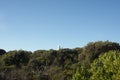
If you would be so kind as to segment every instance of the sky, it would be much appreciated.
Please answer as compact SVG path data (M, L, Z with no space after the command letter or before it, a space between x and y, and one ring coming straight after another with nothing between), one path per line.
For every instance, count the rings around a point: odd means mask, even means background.
M58 49L58 45L59 45L64 48L69 48L82 47L86 45L86 44L90 42L101 41L105 41L107 40L120 43L120 0L0 0L0 48L8 51L11 50L18 50L20 49L33 51L41 49L47 49L45 50L52 49Z

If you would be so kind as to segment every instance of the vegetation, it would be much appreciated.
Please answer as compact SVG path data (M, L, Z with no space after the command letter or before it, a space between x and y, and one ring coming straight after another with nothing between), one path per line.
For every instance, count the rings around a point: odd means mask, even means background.
M38 50L33 52L22 50L18 50L10 51L6 52L5 50L1 49L0 50L0 80L120 80L120 46L119 44L115 42L103 41L96 41L98 42L93 42L89 43L84 47L80 48L68 49L68 48L56 50Z

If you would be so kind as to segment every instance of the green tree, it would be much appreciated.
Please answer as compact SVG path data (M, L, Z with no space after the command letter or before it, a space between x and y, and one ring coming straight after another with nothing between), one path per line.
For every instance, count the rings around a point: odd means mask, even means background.
M111 50L120 50L120 45L119 44L115 42L103 41L98 41L96 42L91 42L87 44L88 45L84 47L82 53L83 54L79 54L79 59L78 57L79 62L84 64L88 67L89 67L91 62L95 59L99 57L100 54L107 52Z
M55 58L55 62L58 66L65 67L74 63L77 63L77 59L78 55L77 51L73 49L71 49L65 48L67 49L62 49L58 50L56 60Z
M2 59L5 64L5 66L16 65L18 67L22 66L23 65L27 65L28 61L29 61L31 52L26 51L22 50L17 50L19 51L16 50L14 51L9 51L7 54L3 55Z
M0 55L2 55L6 53L6 51L2 49L0 49Z
M110 51L102 55L100 55L100 57L94 61L91 65L91 67L90 71L92 75L90 79L91 80L120 80L120 52L118 51Z
M35 59L31 59L28 64L28 67L29 69L35 71L33 72L37 71L41 73L44 69L46 65L46 60L39 57Z
M89 74L88 69L84 66L79 66L79 67L76 72L72 79L73 80L89 80Z

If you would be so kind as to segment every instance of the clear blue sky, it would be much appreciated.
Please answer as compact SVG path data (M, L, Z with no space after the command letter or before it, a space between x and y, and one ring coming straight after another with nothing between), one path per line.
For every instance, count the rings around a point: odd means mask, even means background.
M114 41L120 43L120 0L0 0L0 48L7 50L12 50L17 49L17 50L21 49L35 51L33 50L44 49L57 49L57 46L60 45L65 48L70 48L81 47L85 45L89 42L90 42L101 40L103 41L107 40Z

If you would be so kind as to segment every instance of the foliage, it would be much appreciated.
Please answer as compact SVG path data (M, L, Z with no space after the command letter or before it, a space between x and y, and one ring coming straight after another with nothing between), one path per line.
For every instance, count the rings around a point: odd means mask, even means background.
M18 67L23 66L21 65L26 65L28 63L30 54L32 53L30 52L21 50L17 51L15 51L17 50L8 52L4 55L3 55L2 59L4 63L6 66L15 65Z
M57 56L55 64L56 62L58 66L64 67L68 65L70 65L74 63L77 63L77 59L78 55L77 51L70 49L60 49L59 51L58 49Z
M88 44L86 44L88 45L84 47L82 53L83 54L79 54L79 59L78 57L79 62L84 64L88 67L89 67L91 62L95 59L99 57L100 54L107 52L111 50L120 50L120 45L118 43L106 41L105 42L101 41L97 41L99 42L91 42Z
M57 50L49 49L51 50L38 50L33 52L22 50L15 50L6 52L5 50L1 49L0 50L0 80L119 80L120 78L120 74L119 70L120 64L120 54L120 46L119 44L115 42L103 41L99 41L97 42L92 42L88 44L84 47L80 48L78 47L73 49L65 48L64 48ZM110 50L114 50L115 51L110 51Z
M0 55L2 55L6 53L6 51L2 49L0 49Z
M120 52L118 51L110 51L108 52L103 55L102 55L91 64L91 68L90 71L92 74L91 78L89 79L94 80L120 80Z
M30 70L42 72L44 69L46 65L46 60L44 59L42 59L38 57L38 58L30 60L28 64L28 67Z

